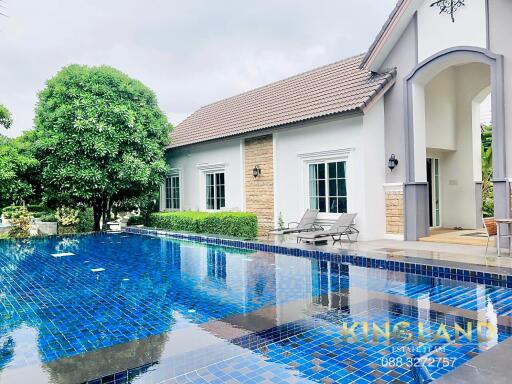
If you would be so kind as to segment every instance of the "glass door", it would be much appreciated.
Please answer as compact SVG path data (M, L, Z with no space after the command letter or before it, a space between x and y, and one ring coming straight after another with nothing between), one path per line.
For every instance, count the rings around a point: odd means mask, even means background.
M430 227L441 227L440 204L440 164L438 158L427 158L427 179L429 191L429 221Z
M440 186L439 163L439 159L434 158L433 176L434 192L433 196L434 200L433 208L434 210L433 216L434 222L434 226L437 227L441 226L440 211Z
M431 228L440 227L441 225L441 206L440 199L441 192L439 174L439 159L433 158L427 158L427 180L428 186L429 208L429 224Z

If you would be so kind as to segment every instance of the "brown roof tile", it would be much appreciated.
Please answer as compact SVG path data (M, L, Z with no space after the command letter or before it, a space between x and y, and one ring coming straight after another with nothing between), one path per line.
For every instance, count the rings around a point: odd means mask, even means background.
M282 80L202 107L177 126L171 135L171 148L227 137L329 115L360 110L390 81L395 78L393 72L376 75L359 68L364 55L359 55Z

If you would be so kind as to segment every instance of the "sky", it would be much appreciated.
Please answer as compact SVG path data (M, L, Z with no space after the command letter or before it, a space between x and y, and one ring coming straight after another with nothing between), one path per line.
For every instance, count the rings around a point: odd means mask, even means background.
M38 92L44 88L46 81L57 73L59 69L69 64L110 65L143 82L156 93L161 108L174 126L202 106L274 81L366 51L395 5L395 0L145 0L0 0L0 9L7 17L0 16L0 104L4 104L13 113L14 125L10 130L0 132L9 136L15 136L33 127L34 110Z

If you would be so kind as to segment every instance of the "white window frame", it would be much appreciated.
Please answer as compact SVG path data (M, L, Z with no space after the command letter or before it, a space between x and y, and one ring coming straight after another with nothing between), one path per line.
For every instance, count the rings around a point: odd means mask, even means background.
M351 153L356 150L353 148L346 148L342 149L300 154L298 156L301 170L303 191L302 190L303 202L302 212L311 207L310 206L309 175L309 165L313 164L337 162L345 162L345 179L347 194L347 212L351 212L351 202L352 200L350 186L351 181L350 172L350 163ZM318 216L319 220L326 220L330 221L335 220L339 217L340 213L320 212ZM328 178L326 178L326 183L328 183ZM328 207L328 202L326 202L326 207ZM328 187L326 184L326 193Z
M205 180L205 205L207 210L212 211L220 211L226 208L225 196L226 184L226 176L224 171L214 171L210 172L204 172ZM213 208L208 208L207 200L208 198L206 190L207 186L206 179L208 176L212 176L212 182L211 187L213 187L213 196L211 197L213 200ZM219 185L223 187L224 191L224 205L219 207L219 197L217 192ZM223 175L223 183L220 185L217 181L217 175Z
M202 164L197 166L199 173L199 185L201 189L200 194L200 198L201 200L199 205L203 211L212 212L217 212L225 210L228 205L228 168L226 163L222 163L220 164ZM220 207L219 209L207 209L206 198L207 197L206 190L206 174L215 174L217 173L224 173L224 207ZM214 204L216 203L215 199L216 189L214 186ZM214 184L215 182L215 176L214 178Z
M163 184L163 198L161 202L162 206L161 210L168 211L179 211L183 210L183 179L181 170L174 170L167 175ZM179 208L167 208L167 202L168 198L167 193L167 179L172 178L177 177L179 181Z

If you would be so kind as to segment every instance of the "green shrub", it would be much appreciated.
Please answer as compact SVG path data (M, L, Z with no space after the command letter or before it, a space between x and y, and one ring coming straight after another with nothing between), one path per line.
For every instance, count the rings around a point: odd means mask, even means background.
M7 219L11 219L13 217L14 213L19 211L19 210L23 208L22 206L8 206L4 208L3 208L2 212L3 216Z
M58 225L58 234L60 235L73 234L78 233L77 226L75 225L68 226L64 226Z
M28 211L32 213L41 213L49 210L48 209L48 208L43 205L39 204L35 205L34 203L33 205L29 204L27 207Z
M78 219L79 211L80 210L66 207L62 207L57 209L56 214L55 213L59 226L67 227L76 226L79 222L79 217Z
M198 220L205 217L208 213L196 212L160 212L158 213L154 213L149 216L148 225L152 227L170 230L173 231L182 231L199 233Z
M257 238L257 218L254 214L231 212L221 212L210 214L204 218L199 220L199 229L200 233L215 234L219 234L244 238Z
M32 222L32 216L25 207L20 207L19 209L12 211L11 220L11 227L9 231L9 236L15 238L20 238L27 237L31 234L29 233Z
M40 218L43 216L50 214L54 214L55 213L42 205L27 205L26 208L31 215L35 218ZM13 218L14 213L19 211L23 206L9 206L4 208L3 208L2 212L5 218L8 219Z
M84 208L86 209L81 209L78 214L79 223L76 226L77 231L81 233L86 232L92 232L94 229L94 222L93 209L91 208Z
M44 211L42 212L34 215L35 218L39 218L42 222L57 222L57 219L55 215L55 212L51 211Z
M179 231L208 234L224 235L241 238L248 238L252 239L257 237L257 219L256 215L250 213L232 212L204 213L206 212L162 212L150 214L148 225L152 227L174 231Z
M144 225L145 223L145 218L142 216L130 216L128 219L127 225L131 226L138 225Z

